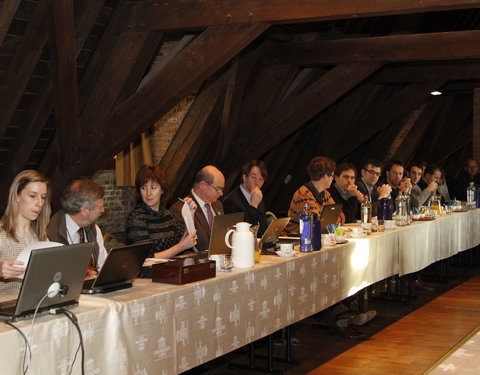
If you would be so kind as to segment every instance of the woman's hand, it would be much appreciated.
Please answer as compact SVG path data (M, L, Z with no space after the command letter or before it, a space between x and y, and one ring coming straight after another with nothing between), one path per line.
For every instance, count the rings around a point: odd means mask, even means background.
M197 242L196 237L197 239L196 233L197 231L196 230L189 234L186 231L179 243L179 244L182 249L182 251L193 247L195 246Z
M5 278L3 279L14 278L18 277L23 274L24 274L26 268L17 266L24 266L23 262L11 259L9 259L2 262L0 262L0 277Z

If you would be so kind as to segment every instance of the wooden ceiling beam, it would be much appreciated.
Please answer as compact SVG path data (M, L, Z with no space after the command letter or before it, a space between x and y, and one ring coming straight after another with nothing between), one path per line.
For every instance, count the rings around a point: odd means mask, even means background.
M340 19L347 19L378 16L419 13L459 9L480 8L480 2L469 0L390 0L386 1L370 0L355 1L349 0L298 0L294 1L288 0L265 1L261 0L189 0L160 2L156 0L132 1L128 7L127 12L131 15L129 29L146 28L150 30L173 31L203 29L209 26L231 24L258 23L276 23L281 24L311 22Z
M20 0L6 0L4 1L0 1L0 44L1 46L15 14L19 5Z
M455 81L480 79L480 61L462 63L456 62L446 62L443 64L423 65L387 65L371 79L376 83L390 83L413 82L417 82L437 80L450 80Z
M375 71L383 64L374 62L373 63L341 64L335 67L325 74L310 86L300 95L282 103L277 110L266 117L262 128L271 130L265 132L256 138L255 142L251 143L244 151L242 157L251 159L260 157L265 153L291 134L304 124L358 84Z
M47 14L48 1L42 1L38 3L33 16L28 25L21 44L12 59L5 75L6 81L2 91L0 93L0 138L2 138L10 122L14 112L23 94L38 61L43 51L48 39Z
M472 30L470 31L462 31L422 34L397 35L378 37L343 39L282 44L278 43L270 47L265 53L266 64L291 64L308 67L324 64L333 64L351 62L364 62L375 61L390 62L447 60L480 58L480 30Z
M49 12L51 39L50 37L51 53L55 80L55 117L57 138L61 141L57 143L59 157L58 162L63 172L71 166L70 162L77 149L78 141L80 138L78 115L78 96L77 81L75 19L74 18L74 4L69 0L48 0L50 10Z
M183 98L197 88L208 78L229 61L269 27L265 24L249 24L247 25L227 25L209 28L195 39L155 76L150 79L141 89L116 108L102 127L103 137L99 138L96 144L99 152L92 157L102 160L117 153L133 139L147 129L157 120ZM94 168L96 162L91 160L83 163L85 168Z

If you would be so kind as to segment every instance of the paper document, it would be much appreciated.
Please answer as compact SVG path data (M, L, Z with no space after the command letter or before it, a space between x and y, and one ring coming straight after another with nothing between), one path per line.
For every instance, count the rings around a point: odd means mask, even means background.
M51 247L64 246L62 243L46 241L37 241L39 242L35 242L30 245L26 246L18 256L16 260L21 261L25 264L21 266L16 265L17 267L26 268L30 258L30 254L32 250L37 249L47 248ZM23 279L24 275L23 274L19 276L18 277L18 278Z
M188 203L184 203L182 210L182 215L184 219L187 231L190 235L196 229L194 223L194 218L189 206Z

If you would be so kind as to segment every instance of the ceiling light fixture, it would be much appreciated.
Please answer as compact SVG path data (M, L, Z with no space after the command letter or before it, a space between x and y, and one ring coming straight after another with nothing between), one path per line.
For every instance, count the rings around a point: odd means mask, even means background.
M438 91L432 91L430 94L433 96L437 96L442 95L442 92Z

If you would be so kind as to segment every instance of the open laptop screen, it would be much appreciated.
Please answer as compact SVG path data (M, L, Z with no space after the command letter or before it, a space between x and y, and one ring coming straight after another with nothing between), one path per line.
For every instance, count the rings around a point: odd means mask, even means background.
M232 250L225 244L225 236L228 230L233 228L235 224L244 220L244 215L243 211L238 213L234 213L214 216L214 219L211 232L210 238L210 242L209 246L208 255L223 254L229 254Z
M44 296L49 293L48 297L44 298L39 307L39 312L56 307L68 308L76 305L81 292L84 279L93 248L93 243L83 243L72 245L52 247L32 250L15 306L12 310L0 311L1 316L10 316L12 321L29 318ZM54 293L55 289L60 291Z

